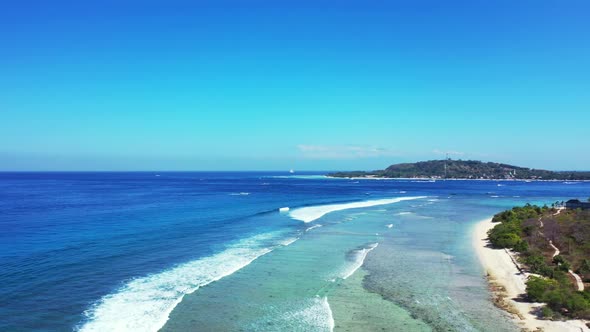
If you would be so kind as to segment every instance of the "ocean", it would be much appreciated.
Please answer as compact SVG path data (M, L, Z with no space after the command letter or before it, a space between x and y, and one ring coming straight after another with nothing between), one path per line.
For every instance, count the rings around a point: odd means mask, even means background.
M528 203L547 204L572 198L590 197L590 182L575 182L372 180L330 179L317 172L290 174L286 172L193 172L49 173L0 173L0 331L420 331L517 331L506 314L492 305L482 269L472 249L472 228L477 222L507 208Z

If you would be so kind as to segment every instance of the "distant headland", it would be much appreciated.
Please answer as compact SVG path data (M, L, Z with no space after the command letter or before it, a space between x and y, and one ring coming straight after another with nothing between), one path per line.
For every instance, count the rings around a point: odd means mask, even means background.
M493 162L486 162L471 160L458 160L444 159L442 160L435 160L412 163L402 163L392 165L383 170L372 171L368 172L362 171L342 172L338 172L327 174L331 177L348 178L420 178L443 179L475 179L498 180L590 180L590 172L584 171L553 171L528 168Z

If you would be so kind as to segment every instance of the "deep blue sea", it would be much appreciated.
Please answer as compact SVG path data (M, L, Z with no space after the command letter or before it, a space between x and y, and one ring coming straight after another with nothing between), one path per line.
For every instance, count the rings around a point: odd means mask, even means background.
M393 310L399 310L398 321L404 319L416 329L437 330L433 323L441 319L424 312L431 310L412 302L426 286L406 285L402 276L395 273L395 264L403 264L411 272L415 263L434 260L433 269L452 267L444 284L432 288L428 297L457 299L450 303L469 329L482 330L467 299L456 286L461 277L477 280L480 269L470 253L468 233L473 223L516 204L533 203L550 203L560 200L590 197L590 182L576 182L357 180L324 178L321 172L299 173L275 172L221 173L199 172L53 173L0 173L0 331L111 331L168 329L233 330L282 330L280 320L302 322L298 313L309 316L304 307L317 305L317 316L325 315L327 322L309 321L312 330L338 329L348 323L337 314L348 308L337 303L356 302L352 299L334 301L330 310L327 300L341 298L334 280L347 280L367 258L364 285L359 278L358 287L343 283L347 288L382 294L376 301L390 301ZM212 309L216 306L238 310L231 326L218 311L198 317L199 307ZM377 259L404 246L411 249L408 260ZM299 279L296 274L280 269L290 264L308 277ZM485 284L474 281L472 287L485 300ZM440 259L438 252L451 258ZM314 302L314 296L327 302ZM363 201L364 207L353 205Z

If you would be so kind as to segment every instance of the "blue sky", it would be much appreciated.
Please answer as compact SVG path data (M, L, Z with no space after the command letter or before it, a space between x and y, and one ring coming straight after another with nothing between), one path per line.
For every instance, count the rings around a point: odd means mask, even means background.
M285 170L379 169L393 163L441 158L447 151L455 158L506 162L530 167L554 169L590 169L590 156L587 152L590 118L590 3L581 1L217 1L70 1L22 1L0 4L0 170Z

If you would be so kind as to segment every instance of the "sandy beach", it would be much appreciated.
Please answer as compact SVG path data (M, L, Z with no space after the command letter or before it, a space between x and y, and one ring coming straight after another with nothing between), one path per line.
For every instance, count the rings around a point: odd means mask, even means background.
M491 286L494 291L494 301L507 311L512 314L517 325L525 330L534 331L541 329L546 332L581 331L590 331L583 321L577 320L563 321L551 321L538 319L535 314L543 304L523 302L517 299L526 292L526 287L525 283L528 275L520 272L511 256L506 250L498 249L493 249L488 246L487 231L494 226L490 218L477 223L474 228L473 235L473 245L483 266Z

